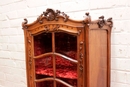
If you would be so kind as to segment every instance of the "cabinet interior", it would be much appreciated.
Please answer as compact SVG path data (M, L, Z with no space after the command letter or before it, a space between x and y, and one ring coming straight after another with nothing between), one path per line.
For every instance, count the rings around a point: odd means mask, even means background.
M35 59L35 73L36 79L46 79L46 80L42 82L38 82L36 83L36 87L54 87L54 78L65 82L66 83L72 86L77 87L77 62L74 61L77 61L77 36L75 35L68 34L64 32L57 32L55 33L42 33L38 35L34 36L34 56L40 56L40 57ZM69 87L62 83L61 85L61 83L57 81L56 83L57 87ZM55 35L52 35L53 34Z

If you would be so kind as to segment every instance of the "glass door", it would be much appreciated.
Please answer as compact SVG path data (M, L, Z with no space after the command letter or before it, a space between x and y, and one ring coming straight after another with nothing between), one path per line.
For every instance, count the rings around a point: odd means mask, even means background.
M35 69L35 87L79 87L77 86L78 80L78 75L77 68L78 64L77 55L77 37L78 36L63 32L58 32L42 33L38 35L34 36L34 51Z
M54 87L53 85L54 81L54 77L52 76L54 76L53 65L53 60L52 45L52 33L41 33L41 34L34 36L34 48L35 64L35 80L36 78L35 83L36 81L35 87Z

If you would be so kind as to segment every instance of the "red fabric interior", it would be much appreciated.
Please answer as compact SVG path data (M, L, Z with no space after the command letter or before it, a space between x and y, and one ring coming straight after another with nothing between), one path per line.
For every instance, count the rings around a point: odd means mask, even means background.
M55 61L56 65L55 63L56 71L56 77L62 80L75 87L77 87L77 64L70 61L59 56L55 56ZM35 67L36 75L36 79L49 77L53 77L54 76L53 67L53 59L52 55L47 56L42 58L35 59ZM43 43L43 40L41 38L37 37L38 38L33 38L35 39L34 42L34 55L36 56L40 55L44 53L51 52L52 48L51 46L47 45L47 43ZM59 53L60 53L69 57L76 60L77 59L76 52L76 51L69 50L63 51L64 50L60 47L62 49L60 49L56 47L56 52ZM38 82L36 85L36 87L53 87L53 81L46 81L42 82ZM66 87L66 86L62 84L57 82L56 84L57 86L55 87ZM47 48L46 50L44 49Z
M74 87L78 87L76 86L77 84L77 66L76 64L71 62L67 60L62 58L63 57L56 56L56 77L61 79L61 80L65 79L63 80L70 84L74 86ZM53 77L54 73L53 75L53 69L52 56L48 56L44 58L37 59L35 63L36 65L36 74L39 75L44 75ZM37 83L37 86L35 87L53 87L52 83L50 82L40 82L42 83ZM65 87L67 86L62 86L64 85L60 83L57 83L57 87ZM46 85L50 84L49 85L49 86Z
M54 87L54 83L51 79L51 81L47 81L41 82L36 83L36 87ZM65 82L66 82L74 87L77 87L77 79L70 79L58 78L64 81ZM58 82L56 82L56 87L69 87L65 85ZM45 79L45 77L40 75L40 77L44 77Z
M70 60L67 60L59 56L56 56L56 77L61 79L61 80L65 79L63 80L75 87L78 87L76 86L77 84L77 64L74 63L69 61ZM35 67L36 71L36 74L40 75L44 75L53 77L54 73L53 75L53 65L52 58L53 60L52 56L46 56L48 57L40 58L41 59L36 59L35 65L36 63L36 69ZM52 82L40 82L42 83L37 83L37 86L35 87L53 87L51 83ZM58 83L57 82L57 87L67 87L63 85L64 84ZM48 86L46 85L51 84Z
M76 79L77 77L77 64L70 62L70 61L63 58L59 56L56 56L56 76L59 77L65 78ZM35 65L36 63L36 69L35 67L36 71L36 74L40 74L44 75L53 76L53 67L52 56L48 56L44 58L36 59Z

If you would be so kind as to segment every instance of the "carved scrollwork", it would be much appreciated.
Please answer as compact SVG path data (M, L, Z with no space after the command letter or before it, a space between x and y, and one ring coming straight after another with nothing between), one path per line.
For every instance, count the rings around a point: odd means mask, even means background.
M31 33L28 31L27 43L28 47L27 45L28 49L28 55L29 61L28 59L29 65L29 69L33 69L31 68L32 64L32 55L31 57L32 52L31 49L32 51L31 46L32 42L31 37L32 39Z
M104 18L104 16L100 16L98 20L94 21L90 21L92 22L88 23L89 27L91 25L95 25L93 24L98 25L98 29L99 27L100 29L104 27L102 26L107 26L111 28L113 27L113 23L112 18L108 18L106 21Z
M53 31L58 31L60 27L60 25L56 25L53 29Z
M44 25L44 31L48 33L49 32L55 32L59 30L60 26L61 25L55 24L57 25Z
M66 16L68 15L63 12L58 11L60 10L53 11L55 10L51 9L48 8L45 13L44 11L43 14L40 15L37 20L40 21L38 22L42 24L43 23L43 19L42 21L43 16L49 21L53 21L54 20L58 21L58 17L61 16L65 17L64 18L64 22L66 22L68 20L69 16Z
M111 23L108 25L111 27L113 27L113 25L112 18L108 18L107 21L107 22Z
M101 28L105 25L105 23L104 16L100 16L102 17L99 17L98 23L97 23L100 29Z
M79 49L80 53L79 58L79 64L80 76L82 76L83 70L83 62L84 54L82 53L83 47L83 41L80 41L80 42L79 46L80 44Z
M38 20L41 25L43 22L42 18L43 14L42 14L36 19Z
M65 23L68 19L70 17L66 15L68 14L65 14L63 11L61 14L63 15Z
M111 27L113 26L112 18L108 18L107 20L104 20L104 16L103 16L99 17L98 25L100 29L101 28L105 25L105 24Z
M56 11L58 12L57 14L53 9L47 9L45 13L44 11L43 14L47 19L48 21L52 21L56 18L57 20L56 15L59 13L59 12L60 11Z
M45 32L49 32L50 28L48 26L44 26L45 29L44 30Z
M22 27L23 29L27 29L26 23L27 25L28 21L25 17L24 22L22 22Z

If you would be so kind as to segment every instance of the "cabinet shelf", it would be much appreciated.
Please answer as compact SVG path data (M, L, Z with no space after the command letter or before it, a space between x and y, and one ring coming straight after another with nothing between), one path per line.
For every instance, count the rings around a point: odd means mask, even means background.
M76 71L74 71L70 69L65 68L67 69L63 70L65 69L57 69L57 71L56 76L62 78L73 79L77 79L77 75ZM44 69L44 70L41 68L40 68L36 70L36 74L41 75L54 76L52 71L53 71L51 67L51 69L47 68L49 69Z

